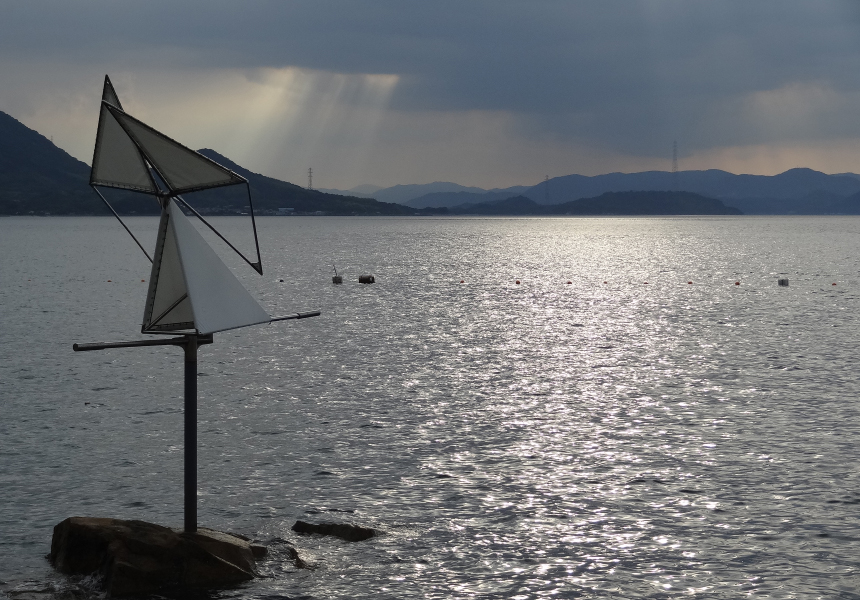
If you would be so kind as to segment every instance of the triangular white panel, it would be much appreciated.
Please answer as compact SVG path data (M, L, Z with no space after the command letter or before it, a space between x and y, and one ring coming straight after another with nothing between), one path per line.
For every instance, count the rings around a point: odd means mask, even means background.
M107 103L120 109L122 109L122 106L108 76L106 74L104 84L102 100Z
M122 127L108 108L109 104L104 101L102 103L90 180L91 184L139 191L156 194L158 191L142 155L135 144Z
M174 233L186 286L191 303L196 328L202 335L267 322L272 319L243 286L194 227L175 202L171 201L169 206L170 224Z
M161 219L150 279L142 330L144 332L190 330L194 329L194 317L187 289L169 213L163 213Z
M175 141L147 125L119 110L114 109L110 111L122 125L126 132L135 140L148 161L153 165L169 187L172 195L215 187L244 183L245 179L207 158Z

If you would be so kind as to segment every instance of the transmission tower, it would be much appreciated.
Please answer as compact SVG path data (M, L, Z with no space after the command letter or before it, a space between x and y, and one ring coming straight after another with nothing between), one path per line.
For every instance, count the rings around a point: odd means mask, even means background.
M544 184L545 182L545 204L549 204L549 176L547 175L546 174Z
M312 168L308 168L308 184L307 189L309 190L313 190L312 179Z

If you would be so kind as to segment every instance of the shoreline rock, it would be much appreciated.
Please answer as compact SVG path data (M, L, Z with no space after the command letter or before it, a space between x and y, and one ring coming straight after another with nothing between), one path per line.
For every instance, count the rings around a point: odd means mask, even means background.
M255 560L265 556L266 548L240 536L203 528L192 534L147 522L105 518L71 517L55 525L49 558L52 565L60 572L69 575L85 575L98 574L108 595L116 597L149 594L168 588L192 588L203 589L235 586L258 577Z
M310 523L299 520L293 525L292 530L300 534L317 534L338 537L347 541L354 542L366 540L377 535L376 530L351 524L327 522L323 523Z

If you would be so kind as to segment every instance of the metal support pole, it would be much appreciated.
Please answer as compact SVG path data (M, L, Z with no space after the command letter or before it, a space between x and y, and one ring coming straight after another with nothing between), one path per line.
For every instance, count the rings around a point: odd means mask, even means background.
M184 461L184 530L193 533L197 531L197 360L198 346L213 343L213 335L187 334L180 337L157 340L138 340L122 342L106 342L74 344L73 348L75 352L102 350L106 349L172 345L181 347L185 350L184 373L184 436L185 440ZM295 315L286 318L302 318Z
M193 533L197 531L197 357L198 341L196 335L187 335L184 346L185 350L184 397L184 499L184 530L188 533Z

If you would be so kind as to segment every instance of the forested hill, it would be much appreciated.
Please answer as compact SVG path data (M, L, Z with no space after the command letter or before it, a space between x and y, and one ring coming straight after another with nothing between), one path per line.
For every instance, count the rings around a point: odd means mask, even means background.
M74 158L37 132L30 129L6 113L0 112L0 214L100 214L105 210L102 203L88 185L90 169L88 165Z
M90 167L56 146L49 140L7 114L0 112L0 215L109 215L108 210L88 184ZM280 208L291 208L295 214L369 215L414 215L417 209L396 204L380 202L373 199L335 195L312 190L251 172L212 150L204 149L201 153L247 178L250 183L255 208L262 214L276 214ZM202 212L210 214L233 214L247 210L247 197L243 186L234 186L187 195L186 199ZM104 190L105 194L120 214L158 214L158 204L150 196L119 190Z
M331 215L416 215L416 210L399 204L380 202L374 199L337 195L304 188L294 184L251 172L211 149L200 149L200 153L246 178L250 183L254 206L262 214L273 214L284 208L290 208L297 213L313 213L320 212ZM241 197L244 192L237 194L236 190L227 187L197 194L200 206L211 212L230 211L237 205L232 199Z

